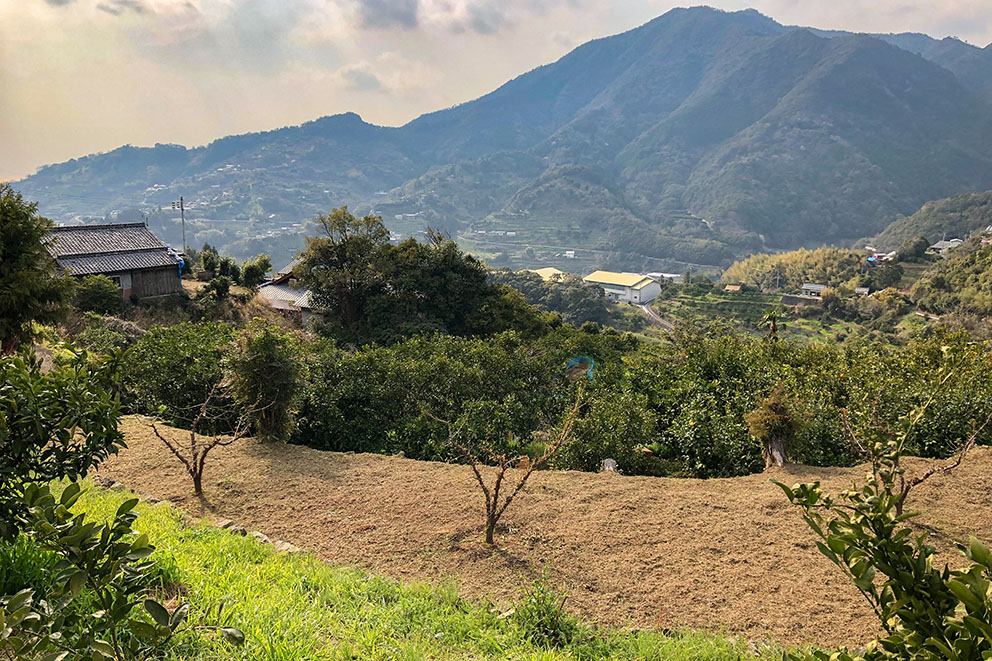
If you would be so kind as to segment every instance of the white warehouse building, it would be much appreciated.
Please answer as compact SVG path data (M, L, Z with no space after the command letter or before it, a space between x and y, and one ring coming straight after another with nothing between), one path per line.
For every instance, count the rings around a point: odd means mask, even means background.
M644 275L631 273L621 273L598 270L583 278L584 281L602 287L610 300L639 304L645 304L655 299L660 294L661 286L655 279Z

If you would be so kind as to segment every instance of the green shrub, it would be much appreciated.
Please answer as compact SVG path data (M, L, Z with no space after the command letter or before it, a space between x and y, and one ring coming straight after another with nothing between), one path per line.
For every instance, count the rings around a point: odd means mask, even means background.
M790 660L838 661L900 659L977 661L992 658L992 596L988 590L992 576L992 552L976 539L957 546L971 563L966 569L951 571L947 565L940 569L934 561L935 548L905 523L913 515L902 512L913 489L933 474L950 470L961 460L908 479L901 464L902 454L921 422L926 409L934 403L932 399L900 419L893 432L883 424L876 425L870 433L857 439L871 457L871 470L864 485L843 491L837 499L822 492L819 483L796 484L790 487L776 481L793 504L801 508L804 519L820 540L817 548L847 576L869 602L885 634L868 645L863 655L842 651L788 654ZM974 435L962 443L961 458L973 441ZM946 377L948 368L939 372Z
M125 401L133 412L162 417L173 424L188 427L210 392L224 377L223 362L225 353L231 342L234 333L230 327L218 323L201 322L154 328L136 342L130 350L122 368L122 379ZM231 416L217 420L218 427L230 429L235 415L232 409Z
M22 523L26 536L40 549L51 553L59 560L50 570L51 579L46 589L27 588L0 599L0 647L18 659L57 659L61 661L137 661L160 655L166 645L184 626L189 610L189 604L180 604L171 612L148 594L153 563L147 559L154 550L147 537L133 531L137 498L122 503L109 523L87 522L85 515L70 512L81 492L78 483L71 483L56 499L47 486L29 485L24 491L25 513ZM241 643L244 637L240 630L230 627L211 627L230 642Z
M425 414L425 410L442 419L456 420L467 406L488 406L493 411L500 411L491 429L493 437L527 438L538 427L542 414L554 415L561 405L550 402L556 377L539 356L532 355L527 344L516 334L508 333L485 340L442 336L414 338L390 347L373 347L351 353L325 346L315 351L301 399L295 442L322 449L396 453L402 451L411 458L438 460L446 457L447 434L442 425Z
M124 310L124 301L121 289L106 275L90 275L82 278L77 287L74 302L76 307L80 310L86 312L92 312L102 315L121 315Z
M241 277L243 285L250 290L254 290L258 288L266 278L268 273L272 270L271 262L269 256L264 254L260 254L255 257L245 261L242 265L242 272Z
M598 471L604 459L610 458L616 461L618 469L624 473L635 474L645 472L647 462L641 448L651 445L655 439L656 423L654 412L648 408L646 396L626 391L619 392L604 389L590 393L589 401L574 424L574 438L561 449L553 461L555 467L564 469L590 471Z

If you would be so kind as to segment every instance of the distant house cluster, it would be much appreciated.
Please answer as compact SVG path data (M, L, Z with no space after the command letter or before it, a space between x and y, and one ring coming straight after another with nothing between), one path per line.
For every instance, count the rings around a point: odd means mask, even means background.
M61 272L77 277L92 275L106 275L121 289L124 298L146 298L177 293L182 289L181 275L182 257L165 244L143 223L125 223L54 227L47 240L46 248Z

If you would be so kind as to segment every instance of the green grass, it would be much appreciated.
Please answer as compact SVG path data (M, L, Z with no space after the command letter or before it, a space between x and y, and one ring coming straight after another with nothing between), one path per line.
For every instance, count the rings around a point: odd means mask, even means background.
M347 568L332 566L307 555L281 555L250 537L243 537L202 525L187 525L179 512L164 504L142 505L135 528L149 535L163 576L181 584L180 591L192 605L192 621L196 621L207 607L224 601L223 624L241 628L247 637L244 646L234 648L205 634L187 633L168 654L170 659L253 659L275 661L334 659L526 659L549 661L557 659L734 660L750 656L743 645L717 636L691 632L669 633L606 631L572 621L578 632L563 647L547 649L533 643L514 616L500 617L501 609L485 602L460 599L455 585L409 584ZM74 509L100 520L107 520L130 494L89 488Z

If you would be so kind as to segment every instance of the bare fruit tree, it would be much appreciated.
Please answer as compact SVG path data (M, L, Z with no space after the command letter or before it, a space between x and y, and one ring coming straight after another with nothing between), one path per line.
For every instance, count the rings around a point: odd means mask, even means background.
M522 490L533 473L546 465L570 438L582 403L581 391L557 434L546 444L543 452L539 457L532 459L527 455L496 451L488 439L476 451L465 437L467 420L463 418L457 425L429 414L433 419L446 425L448 429L447 445L459 455L471 468L485 500L485 543L494 545L494 533L499 520L516 497ZM511 468L519 470L515 476L509 472ZM486 479L486 473L491 476L490 483Z
M223 386L218 384L211 389L205 401L200 404L189 430L185 432L188 436L188 443L179 443L170 439L161 432L156 421L148 423L155 435L182 464L192 480L195 494L199 497L203 498L202 479L206 460L209 454L214 448L228 446L249 436L251 431L251 416L260 409L252 407L241 412L228 433L200 433L204 428L213 428L213 423L220 419L225 419L230 407L220 405L218 400L223 400Z

